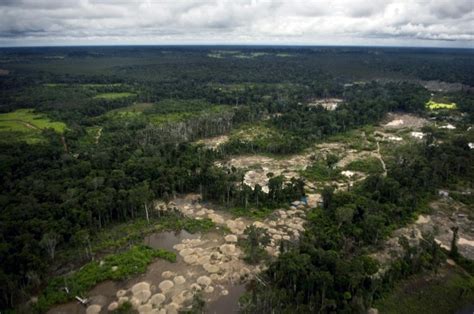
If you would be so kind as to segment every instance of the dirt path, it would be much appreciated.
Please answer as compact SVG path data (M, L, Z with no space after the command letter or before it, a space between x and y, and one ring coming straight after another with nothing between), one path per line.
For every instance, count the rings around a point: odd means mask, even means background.
M60 135L62 136L60 137L64 150L64 151L67 155L68 151L68 146L64 135Z
M2 120L4 121L8 121L20 123L24 125L26 127L30 129L39 130L41 129L36 126L28 122L18 119L9 119L7 120Z
M98 144L101 136L102 134L103 129L101 126L98 130L98 131L95 137L95 144Z
M381 174L385 177L387 176L387 172L386 165L384 161L380 152L380 145L378 140L376 143L377 144L376 157L378 158L382 165L383 169L383 174Z

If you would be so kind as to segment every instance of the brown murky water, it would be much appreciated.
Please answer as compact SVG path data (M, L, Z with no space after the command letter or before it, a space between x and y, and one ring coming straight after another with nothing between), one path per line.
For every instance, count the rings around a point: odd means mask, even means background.
M176 232L172 231L161 232L159 233L154 233L145 237L144 244L152 248L157 249L165 249L171 251L177 251L172 247L175 245L181 243L182 240L187 239L195 239L199 237L199 234L192 234L184 230Z
M169 271L193 276L203 273L202 266L190 265L183 262L183 258L177 253L177 263L172 263L159 259L149 265L145 273L135 276L131 279L119 282L107 281L99 284L88 293L90 304L99 304L102 308L101 313L107 313L107 308L108 304L116 299L116 292L121 289L126 289L139 282L145 281L152 283L151 289L153 293L158 291L157 284L165 279L161 276L164 271ZM176 252L178 252L172 247L186 239L194 239L201 238L208 243L202 247L219 245L224 243L222 235L216 232L210 232L202 235L198 234L191 234L183 230L179 232L162 232L152 234L144 238L144 244L154 248L161 248ZM206 300L207 301L206 312L211 313L238 313L238 300L245 290L245 286L241 284L234 285L230 284L221 287L217 287L215 292L207 295ZM68 303L56 306L48 311L48 314L82 314L86 313L86 307L74 301ZM219 293L224 289L228 290L228 294L223 296Z
M120 282L106 281L97 285L88 293L90 304L97 304L102 306L101 313L107 313L107 306L116 296L116 292L120 289L132 285L137 282L142 281L146 276L146 280L152 280L152 282L159 282L162 280L161 273L165 270L178 271L182 264L180 263L172 263L162 260L158 260L150 264L146 273L135 277L131 279ZM199 237L199 234L192 234L183 230L178 232L168 231L152 234L145 237L144 244L156 249L160 248L178 252L172 247L185 239L194 239ZM49 314L82 314L86 313L86 307L74 301L68 303L59 305L54 307L47 312ZM182 258L178 254L178 259Z
M246 289L244 284L232 286L227 289L229 294L225 296L222 296L216 300L207 304L206 312L210 314L219 314L223 313L228 314L235 313L239 313L239 298L242 296Z

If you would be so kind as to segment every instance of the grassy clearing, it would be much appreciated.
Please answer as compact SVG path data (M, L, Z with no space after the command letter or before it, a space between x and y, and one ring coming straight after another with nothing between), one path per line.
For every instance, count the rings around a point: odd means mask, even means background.
M232 108L228 106L222 105L217 105L215 106L211 106L199 111L186 111L180 112L178 109L177 112L163 113L155 113L146 115L149 121L154 124L157 125L170 123L174 123L184 121L196 117L206 115L210 115L222 113L226 111L232 110Z
M458 268L442 269L439 275L429 275L425 274L417 275L407 280L400 282L390 294L383 299L376 302L374 306L382 313L454 313L463 307L472 303L474 299L474 278L465 274Z
M288 90L297 88L301 85L292 83L266 83L244 82L239 83L224 84L218 83L210 83L207 85L222 92L230 93L243 92L248 89L257 89L255 88L264 89L268 89L269 91L273 90Z
M230 136L230 140L234 140L242 142L251 142L257 145L266 145L269 141L274 142L280 141L284 139L284 134L277 130L273 127L269 126L268 123L262 122L251 124L245 124L238 128L234 130Z
M183 121L188 119L194 116L194 114L192 113L171 113L169 114L156 114L150 115L148 116L151 123L157 125L169 123L174 123Z
M369 151L376 149L376 144L371 137L375 129L373 125L368 125L361 128L344 132L345 133L336 134L329 137L328 139L321 141L321 143L331 142L334 143L339 143L347 145L349 149L354 149L360 151L364 150Z
M135 93L125 92L110 92L108 93L101 93L93 97L95 98L93 99L115 100L120 99L131 97L133 97L137 95Z
M111 112L143 112L148 109L149 109L154 105L151 103L135 103L126 107L120 108L110 111Z
M30 144L36 143L42 141L41 131L47 129L53 129L55 132L63 134L66 129L66 124L59 122L53 122L44 114L35 113L32 109L20 109L12 112L0 114L0 133L6 133L9 135L5 137L11 140L24 141Z
M213 110L213 108L219 108L219 106L214 106L210 103L206 101L198 99L179 100L171 99L165 99L153 105L148 111L150 113L159 114L182 113L199 112L207 110Z
M96 138L99 133L99 130L102 128L99 126L90 126L92 127L87 127L85 128L86 134L79 139L80 144L87 145L91 145L96 143Z
M300 172L303 177L311 181L316 182L320 182L335 181L341 179L342 177L340 169L334 168L328 166L326 161L320 160L315 162L304 170Z
M457 107L456 103L452 102L453 103L444 103L436 102L432 100L431 100L426 103L426 108L430 109L428 110L446 109L451 109L449 110L457 109Z
M356 171L372 174L379 174L384 172L383 167L379 159L378 159L374 157L368 157L370 158L355 160L349 163L345 168L345 170Z
M36 113L31 109L20 109L13 112L2 114L0 114L0 128L2 128L2 122L17 122L17 125L10 124L13 128L9 131L21 131L25 129L25 127L29 129L45 129L50 128L54 129L57 133L62 133L66 130L66 125L61 122L53 122L43 114ZM14 127L19 127L15 130Z
M149 122L158 125L163 124L180 122L201 115L212 114L216 114L233 109L231 107L223 105L213 105L207 102L200 100L172 100L170 99L161 101L155 104L149 103L138 103L125 107L113 110L105 114L107 118L118 119L132 119L138 117L143 117Z
M90 262L77 271L72 274L52 279L46 288L40 296L38 300L37 307L39 311L43 312L55 304L63 303L73 299L76 296L83 296L92 288L99 283L108 280L120 280L128 278L133 275L145 272L147 265L151 263L155 258L161 258L171 262L176 262L176 257L175 253L160 249L156 250L142 245L132 247L129 251L121 253L107 256L101 262L97 261ZM69 295L64 288L66 285L69 290Z
M134 104L124 107L112 110L106 113L106 116L111 117L115 116L127 118L125 117L132 117L140 115L145 111L151 108L152 108L153 104L151 103L134 103Z

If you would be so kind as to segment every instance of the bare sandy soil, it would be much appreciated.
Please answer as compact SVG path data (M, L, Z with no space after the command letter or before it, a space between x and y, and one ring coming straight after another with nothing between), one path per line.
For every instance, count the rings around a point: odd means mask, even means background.
M385 129L401 129L408 128L416 130L420 129L429 122L425 119L411 114L389 113L386 118L386 122L382 124Z
M289 181L292 177L299 178L299 171L304 170L311 163L311 153L302 153L304 154L291 156L287 159L277 159L261 155L253 155L237 156L225 161L217 163L217 166L226 167L233 167L247 170L244 179L244 184L254 188L256 184L259 184L264 192L268 193L268 185L269 179L268 175L271 173L275 176L283 175Z
M229 140L229 136L227 135L220 135L222 136L218 136L204 139L197 141L197 144L203 144L206 148L211 149L215 149L219 147L220 145L225 143Z
M102 134L103 129L104 128L100 127L97 132L96 136L94 137L95 139L95 144L98 144L101 136Z
M317 107L319 106L331 111L335 110L338 106L339 104L343 102L343 99L335 98L327 98L323 99L317 99L312 101L307 105L310 107Z
M460 91L460 90L469 88L469 86L464 85L460 83L451 83L439 81L421 81L421 83L424 87L430 91L437 92L449 92Z
M0 69L0 76L4 76L9 75L10 71L9 73L9 70L4 69Z
M410 245L417 245L424 238L426 234L433 234L437 243L445 249L450 250L453 234L452 227L459 227L459 239L457 243L458 249L460 254L469 259L474 260L474 222L469 216L469 211L467 207L460 203L449 198L442 198L429 205L433 209L433 213L428 215L421 215L417 218L416 222L405 227L396 230L389 239L385 241L383 250L371 255L383 265L388 266L393 259L402 255L403 251L398 239L403 236L409 240Z
M303 226L306 207L298 202L288 210L278 210L269 218L262 221L256 221L240 218L234 219L227 213L204 207L198 203L187 201L194 198L189 197L176 200L176 207L183 215L197 219L209 218L220 228L225 227L231 233L210 232L193 239L184 239L173 247L178 253L178 259L176 263L170 263L163 261L157 261L149 267L146 273L130 282L121 290L117 291L117 299L110 303L112 307L128 299L140 313L151 313L156 309L160 313L175 313L175 310L188 309L196 292L201 291L207 303L229 294L228 289L232 286L241 284L258 274L262 269L263 265L249 265L243 259L244 255L240 247L235 244L243 235L245 228L252 224L265 229L271 236L271 243L265 248L271 256L279 256L278 246L280 241L297 241L300 234L304 230Z
M124 302L130 302L139 313L173 313L190 308L194 295L200 291L206 302L211 303L226 295L235 287L242 290L241 285L256 276L264 269L264 265L249 265L244 260L244 253L237 244L240 238L245 238L244 230L251 225L265 229L271 238L271 242L265 249L271 257L279 256L279 245L281 241L296 242L303 231L307 207L302 203L297 201L292 203L288 210L276 210L269 218L259 221L241 218L236 219L227 213L212 209L197 202L199 195L191 194L176 200L168 205L166 210L178 210L185 216L197 219L209 218L218 226L216 231L198 235L177 235L177 241L171 248L177 253L177 263L158 260L148 266L146 273L130 280L120 283L108 282L100 284L89 293L90 304L85 308L73 302L56 307L48 313L103 313L115 309ZM160 242L160 234L147 237L146 241ZM164 235L164 246L170 245L170 233ZM310 202L318 202L320 195L312 195ZM158 236L155 240L152 236ZM153 246L160 244L155 242Z
M190 308L194 294L200 291L206 302L212 304L227 295L234 289L242 289L242 284L255 277L263 270L264 265L249 265L244 260L244 253L236 243L245 237L244 230L251 225L266 229L271 237L271 242L265 249L273 258L279 255L279 242L284 241L296 242L304 228L306 209L316 207L321 201L321 195L315 192L319 183L306 182L308 206L296 201L286 210L277 210L269 217L261 221L255 221L245 218L234 218L229 213L220 211L207 204L199 204L199 195L191 194L176 199L171 203L161 207L178 211L185 216L197 219L210 218L217 226L215 231L199 235L177 235L168 239L169 235L153 235L146 239L170 248L177 253L177 263L158 260L149 266L146 273L130 280L120 283L103 283L94 288L89 295L92 301L87 309L73 302L53 308L49 313L104 313L117 307L125 301L130 302L139 313L176 313ZM234 167L245 170L244 183L252 187L258 184L268 193L268 174L282 175L288 180L294 177L299 177L299 172L306 169L314 160L330 153L341 157L336 166L342 169L352 161L369 157L379 158L384 163L380 150L379 140L398 142L398 139L390 139L394 130L409 128L417 130L427 123L426 120L410 115L390 114L382 127L378 127L374 134L377 141L377 149L361 151L349 148L350 144L338 143L324 143L316 145L301 154L282 159L259 155L237 156L215 164L222 167ZM461 254L474 258L474 237L471 233L473 227L470 222L457 213L436 210L434 214L427 216L420 216L417 222L394 232L393 236L384 245L385 249L372 255L385 266L397 254L402 251L397 238L402 235L406 236L414 243L420 240L425 231L436 231L436 239L443 245L449 245L452 234L450 228L454 225L460 225L460 235L459 246ZM346 189L355 182L367 178L364 172L344 171L345 180L327 183L337 185L339 190ZM219 136L199 141L212 150L228 140L228 136ZM362 140L368 143L364 132Z

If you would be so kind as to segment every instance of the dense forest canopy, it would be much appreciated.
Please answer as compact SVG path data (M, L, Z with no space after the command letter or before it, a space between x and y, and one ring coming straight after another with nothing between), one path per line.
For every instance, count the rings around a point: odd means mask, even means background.
M457 103L462 114L459 119L464 127L472 122L474 74L473 50L357 47L287 47L257 46L131 47L0 48L0 106L0 161L0 283L0 309L14 307L41 291L51 275L63 272L71 258L64 253L71 247L82 248L85 240L118 223L148 217L148 207L156 199L169 200L179 193L200 193L204 199L228 207L273 209L305 196L303 178L287 181L277 175L269 178L269 193L264 193L259 186L252 189L242 184L244 174L239 169L216 167L215 162L234 154L257 153L282 155L300 152L320 140L364 126L378 123L390 112L426 114L425 104L433 95L421 85L430 80L461 84L442 95ZM389 165L387 176L370 176L364 183L345 193L322 192L325 200L322 210L310 216L307 231L297 246L286 248L264 275L272 289L253 288L248 312L275 310L285 312L360 312L391 283L371 280L378 267L365 253L364 247L377 244L395 227L406 223L420 204L442 186L460 180L473 181L473 155L467 143L473 142L472 132L445 139L441 146L434 146L428 141L417 147L406 146ZM260 123L277 134L274 138L249 141L232 139L214 151L193 142L199 139L225 134L248 123ZM435 243L429 243L420 269L433 269L440 262ZM334 110L307 106L313 99L338 97L344 102ZM53 238L58 255L54 256L44 245ZM407 260L397 278L412 272ZM439 137L436 130L426 130L431 139ZM81 256L75 263L85 263L91 256ZM65 128L51 128L53 122L62 122Z

